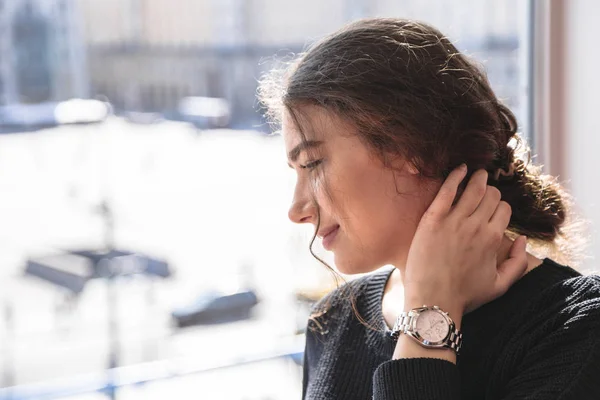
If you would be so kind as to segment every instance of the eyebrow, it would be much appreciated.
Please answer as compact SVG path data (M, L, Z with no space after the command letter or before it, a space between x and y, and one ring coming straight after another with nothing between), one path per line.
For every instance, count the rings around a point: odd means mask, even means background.
M323 143L323 141L311 140L307 140L309 141L304 141L292 149L288 154L288 158L293 162L295 162L298 158L300 156L301 152L311 148L320 147Z

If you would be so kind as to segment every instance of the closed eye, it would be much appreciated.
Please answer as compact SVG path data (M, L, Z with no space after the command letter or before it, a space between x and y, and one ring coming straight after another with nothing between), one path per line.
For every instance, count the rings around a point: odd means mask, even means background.
M318 166L322 163L323 160L317 160L308 163L304 165L300 165L301 168L304 169L312 169Z

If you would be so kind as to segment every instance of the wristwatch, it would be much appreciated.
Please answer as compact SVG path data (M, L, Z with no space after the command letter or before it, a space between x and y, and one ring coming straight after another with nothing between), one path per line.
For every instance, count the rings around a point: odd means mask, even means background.
M414 339L424 347L437 349L446 348L454 350L458 354L462 344L462 333L457 329L454 322L447 313L443 311L437 306L428 306L424 305L423 307L415 308L407 312L400 313L392 330L389 334L394 340L398 339L400 332L406 334Z

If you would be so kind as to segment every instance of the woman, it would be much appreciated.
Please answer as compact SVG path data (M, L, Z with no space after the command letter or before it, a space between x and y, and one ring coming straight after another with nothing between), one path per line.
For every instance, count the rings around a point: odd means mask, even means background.
M271 119L281 125L290 167L297 171L297 182L289 216L293 222L314 224L325 248L333 252L337 269L346 274L364 273L387 267L354 280L329 294L316 305L307 330L303 399L600 399L600 280L594 276L584 277L558 260L573 253L578 237L569 234L568 196L554 180L542 175L516 152L516 118L495 96L484 74L452 45L439 31L425 24L397 19L360 20L323 39L290 65L283 76L274 73L263 80L259 93ZM556 250L553 257L538 258L526 251L526 242L544 251Z

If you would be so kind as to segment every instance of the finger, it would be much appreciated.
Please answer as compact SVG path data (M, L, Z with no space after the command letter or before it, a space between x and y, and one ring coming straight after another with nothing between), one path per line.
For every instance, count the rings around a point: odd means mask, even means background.
M496 282L496 288L498 295L502 295L524 274L527 269L528 264L527 257L526 246L527 240L526 236L519 236L513 243L510 249L509 258L500 265L497 270L498 274Z
M426 212L430 217L439 218L447 215L451 208L459 186L466 174L467 168L465 164L462 164L451 172L443 183L433 201Z
M479 205L469 218L477 219L488 224L495 212L501 200L501 194L499 190L495 187L488 185L484 196Z
M454 214L460 217L469 217L477 208L484 197L487 189L487 185L488 175L486 170L480 169L473 174L470 179L465 190L460 199L454 208L453 213Z
M489 222L492 230L498 230L504 232L510 223L510 219L512 215L512 209L510 205L505 201L500 201L497 206Z

